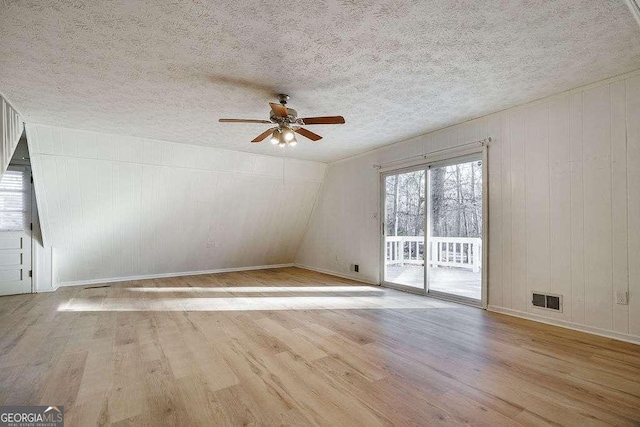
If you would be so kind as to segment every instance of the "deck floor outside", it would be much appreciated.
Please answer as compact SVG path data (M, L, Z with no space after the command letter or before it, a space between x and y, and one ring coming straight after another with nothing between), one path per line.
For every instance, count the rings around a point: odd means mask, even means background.
M477 300L481 300L481 272L474 272L468 269L450 268L431 268L429 271L429 289L431 290ZM395 283L419 289L423 289L424 285L424 266L416 265L408 265L400 266L392 265L387 267L386 279L388 282Z

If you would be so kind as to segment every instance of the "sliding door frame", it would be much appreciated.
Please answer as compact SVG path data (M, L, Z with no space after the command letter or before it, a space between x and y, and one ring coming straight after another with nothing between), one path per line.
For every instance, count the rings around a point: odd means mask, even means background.
M487 146L484 144L477 147L468 148L447 154L442 154L431 156L426 156L420 160L407 165L394 168L380 168L380 218L381 222L380 239L380 284L385 287L407 292L480 307L486 310L488 302L488 260L489 244L488 240L489 232L488 179L488 159ZM466 160L482 160L482 243L483 247L481 263L481 297L480 301L435 291L428 292L428 237L430 233L430 168L457 164ZM425 170L425 214L423 218L424 242L424 264L423 289L385 281L386 259L386 177L418 170Z
M386 257L386 177L422 170L429 171L424 164L420 164L387 171L381 171L380 176L380 193L381 201L380 216L382 225L381 230L381 246L380 282L383 286L399 290L422 295L427 295L426 285L427 283L425 274L423 277L423 285L422 289L406 285L385 281ZM425 232L423 238L423 245L426 256L426 215L423 215L423 229ZM428 173L425 173L425 199L428 186L427 179Z

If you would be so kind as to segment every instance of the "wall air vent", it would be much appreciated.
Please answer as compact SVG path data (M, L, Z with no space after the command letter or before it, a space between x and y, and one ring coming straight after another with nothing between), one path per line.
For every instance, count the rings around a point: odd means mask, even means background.
M549 310L558 311L562 312L562 295L546 294L534 291L532 294L532 298L531 302L534 307L547 309Z
M537 307L541 307L545 308L546 306L546 300L545 295L537 293L533 293L532 296L532 304Z

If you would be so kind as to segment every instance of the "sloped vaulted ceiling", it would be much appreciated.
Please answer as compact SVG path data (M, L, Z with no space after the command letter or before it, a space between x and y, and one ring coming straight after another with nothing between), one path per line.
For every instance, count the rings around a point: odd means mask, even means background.
M28 121L266 154L273 153L274 147L248 143L264 128L260 125L217 124L218 117L266 118L273 93L286 92L292 96L291 105L305 115L345 115L347 125L313 127L326 138L316 145L307 141L284 155L320 161L334 160L618 74L640 68L640 30L624 0L533 0L523 1L501 0L473 1L427 0L184 1L176 2L128 0L112 1L0 1L0 89Z

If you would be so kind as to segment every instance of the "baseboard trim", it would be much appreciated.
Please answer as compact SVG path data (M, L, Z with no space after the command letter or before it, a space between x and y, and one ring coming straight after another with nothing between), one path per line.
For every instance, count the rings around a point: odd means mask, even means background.
M356 275L351 275L340 273L330 270L319 268L297 263L294 263L294 266L300 268L321 273L343 278L373 285L379 286L380 284L375 281L355 276Z
M170 273L154 274L122 277L98 279L80 281L64 282L59 284L59 287L76 286L100 284L121 282L139 280L144 280L165 278L185 276L189 276L235 272L281 268L289 267L293 267L294 263L289 263L285 264L281 264L228 268L210 270L183 272Z
M524 319L529 320L573 330L609 338L640 345L640 337L628 334L606 330L557 319L552 319L531 313L490 305L489 305L487 309L489 311L512 316Z
M59 288L55 287L57 288L41 289L35 290L35 291L31 293L35 293L33 294L41 293L49 293L54 292Z

